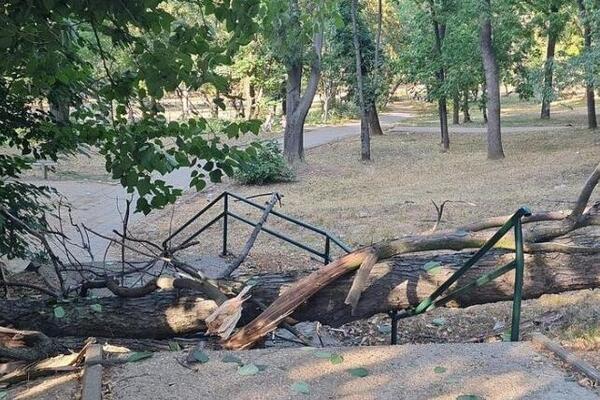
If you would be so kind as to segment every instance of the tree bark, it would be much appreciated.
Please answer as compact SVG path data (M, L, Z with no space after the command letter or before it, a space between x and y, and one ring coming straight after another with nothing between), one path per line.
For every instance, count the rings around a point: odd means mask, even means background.
M369 108L367 115L368 119L370 135L383 135L383 131L381 127L376 105L372 103Z
M540 112L541 119L550 119L550 111L553 94L553 68L556 44L558 37L558 33L552 23L552 16L549 17L548 37L546 57L544 68L544 79L542 97L541 114ZM558 7L552 3L550 11L551 15L558 12Z
M463 123L468 123L472 122L471 120L469 106L469 90L465 90L464 92L463 111Z
M458 94L456 94L453 98L453 125L457 125L460 124L460 99Z
M593 81L593 72L589 65L589 60L586 60L584 66L585 71L586 93L587 114L588 122L588 129L597 129L597 119L595 107L595 89ZM577 0L580 13L581 22L583 26L584 46L584 54L589 55L591 51L592 41L592 36L590 23L585 5L584 0Z
M80 300L62 305L67 315L60 319L55 318L53 312L54 305L42 300L0 300L0 325L12 324L19 329L34 329L51 336L87 336L145 338L164 338L206 330L204 319L214 311L216 303L190 291L159 291L141 298L124 299L116 297ZM375 265L371 271L368 283L353 314L345 300L353 281L351 274L341 277L319 291L290 316L296 321L317 321L334 326L395 309L404 309L416 305L430 294L473 253L468 250L459 253L445 254L430 252L401 256ZM543 294L598 287L600 279L597 269L600 264L600 254L570 254L550 252L541 254L527 254L523 298L536 298ZM510 272L497 280L460 296L448 306L459 307L512 299L514 273ZM270 304L288 287L298 279L298 274L265 274L255 277L256 284L251 296L265 304ZM514 254L501 250L491 252L458 281L458 285L465 284L513 259ZM246 301L241 326L258 315L261 311L251 302ZM423 267L429 260L442 263L441 269L433 274L427 273ZM96 312L89 307L93 304L101 304L102 312ZM599 239L593 236L590 243Z
M351 14L352 22L353 42L355 53L355 62L357 89L359 100L361 140L361 159L364 161L371 161L370 145L369 124L364 93L362 70L361 51L358 36L357 16L358 8L358 0L351 0Z
M484 4L484 8L481 18L480 43L486 82L487 133L488 151L487 157L492 160L504 158L501 136L500 107L500 87L498 66L492 40L491 9L490 0L483 0Z
M317 90L321 74L321 53L323 42L323 24L321 24L321 30L314 34L313 43L314 55L311 66L309 79L304 94L301 94L301 90L303 66L301 58L293 57L294 61L290 62L287 66L286 99L285 104L286 125L284 132L284 154L289 163L296 163L304 160L303 131L305 120ZM297 0L292 0L290 6L296 18L293 18L291 23L299 25L300 23L298 16L300 12Z
M440 64L439 69L436 74L438 94L438 111L440 123L441 143L443 153L444 152L448 151L450 143L448 129L447 104L446 96L443 92L446 71L442 61L442 46L445 36L445 25L438 22L433 2L430 1L430 9L434 32L434 49L437 57Z

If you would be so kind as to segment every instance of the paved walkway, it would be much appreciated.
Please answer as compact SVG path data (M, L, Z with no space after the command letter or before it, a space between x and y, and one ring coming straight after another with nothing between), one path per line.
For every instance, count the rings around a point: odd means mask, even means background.
M119 210L125 210L125 199L129 197L124 189L118 184L113 184L90 181L47 181L37 180L30 183L42 185L49 185L55 188L71 202L74 219L80 222L104 235L111 235L112 230L121 228L122 224ZM305 132L304 145L306 149L315 147L352 136L360 135L358 120L339 126L326 126L306 128ZM399 111L381 113L380 119L382 126L387 127L390 132L402 132L431 133L438 132L439 128L433 126L425 127L401 126L400 122L412 114ZM179 188L188 189L190 171L184 167L162 178L168 183ZM96 261L102 260L107 243L104 239L93 236L90 239L93 254ZM505 127L502 132L508 133L520 131L539 132L561 129L565 127ZM451 126L450 133L484 133L486 128L474 127L457 127ZM139 218L143 218L142 214L137 213L131 215L130 226L134 224ZM68 232L72 237L76 232ZM87 255L80 255L87 258Z
M151 359L110 368L105 374L105 380L110 382L111 396L114 400L191 399L204 399L273 400L297 398L308 399L453 400L472 395L463 399L508 400L598 400L596 395L570 380L545 357L539 354L526 342L485 344L440 344L364 347L326 348L322 350L341 355L344 361L335 365L325 358L320 358L315 349L265 349L230 353L246 363L265 366L255 375L245 376L239 375L237 364L221 362L222 358L227 352L206 352L210 358L207 363L195 366L193 371L182 367L175 358L185 358L183 353L157 353ZM369 374L364 377L353 376L348 369L365 368ZM293 389L295 384L309 393L300 394Z
M102 234L112 236L113 229L120 230L122 226L122 220L118 210L125 210L125 199L130 197L118 182L114 184L90 181L55 181L35 180L29 182L40 185L49 185L55 188L68 199L71 205L74 219ZM311 148L359 134L358 130L359 122L353 122L339 126L325 126L305 129L304 145L306 149ZM169 184L185 190L189 189L189 181L190 171L186 168L182 168L162 178ZM92 235L90 241L93 255L96 261L102 261L108 241ZM381 123L385 126L396 123L411 115L401 112L389 112L381 114ZM131 214L130 227L137 220L144 217L139 213ZM75 232L66 228L69 236L76 236ZM77 256L88 258L87 254L80 252Z

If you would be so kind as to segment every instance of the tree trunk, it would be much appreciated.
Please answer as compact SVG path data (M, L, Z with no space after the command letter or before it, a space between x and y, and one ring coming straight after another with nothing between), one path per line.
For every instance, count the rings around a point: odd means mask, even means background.
M483 0L485 8L481 17L480 43L486 82L487 133L488 151L488 159L500 159L504 158L501 136L500 107L500 87L498 66L492 40L491 9L490 0Z
M294 61L287 65L286 99L285 106L286 124L284 134L284 155L289 163L296 163L304 160L303 129L305 120L317 90L321 74L321 53L323 42L323 24L321 24L320 31L316 32L313 39L314 55L311 66L310 75L304 94L301 95L301 86L303 66L301 59L296 56L293 57ZM290 7L296 17L291 22L299 26L300 22L298 16L300 12L297 0L290 1Z
M447 108L446 99L443 95L438 101L438 111L440 123L442 152L447 152L449 149L449 140L448 125Z
M442 44L445 37L445 25L438 22L436 18L434 3L430 1L430 8L434 32L434 49L440 63L440 67L436 74L438 94L438 110L440 125L442 152L448 151L450 142L449 139L448 127L447 106L446 96L443 92L446 71L442 62Z
M556 44L558 36L558 33L552 23L552 14L558 13L558 8L555 4L551 5L548 32L548 37L546 59L544 67L544 79L542 96L541 115L541 119L550 119L550 111L553 94L553 68Z
M290 164L304 160L303 131L304 120L298 121L295 115L297 109L300 102L300 96L302 76L302 65L298 64L293 64L288 67L287 73L285 110L286 122L284 133L284 154Z
M367 114L370 134L373 135L383 135L383 131L381 127L376 105L373 102L370 106Z
M460 124L460 100L458 94L456 94L453 98L453 125L457 125Z
M365 101L362 71L361 51L358 36L357 18L358 0L351 0L351 7L352 28L353 36L353 41L355 53L355 68L357 89L359 100L361 139L361 159L364 161L371 161L370 146L369 123L367 114L367 110Z
M13 325L19 329L38 330L50 336L89 336L143 338L165 338L205 330L204 320L216 307L215 303L187 290L158 292L139 298L126 299L115 297L84 299L60 305L66 312L66 316L59 319L54 317L53 304L40 300L0 300L0 325ZM416 305L430 294L474 253L470 252L443 254L429 252L402 256L375 265L371 272L368 286L363 292L353 316L345 300L353 280L352 274L345 276L324 287L290 316L297 321L317 321L334 326L395 309L404 309ZM577 255L551 252L542 254L526 254L525 276L523 294L524 298L535 298L547 293L554 293L600 286L600 275L596 273L600 260L600 254ZM459 307L512 299L514 273L509 273L495 281L458 297L450 306ZM265 304L271 304L284 288L288 287L298 279L298 274L266 274L255 277L257 285L252 292L252 297ZM465 284L513 259L515 254L499 250L490 253L460 279L458 285ZM250 302L245 302L242 325L259 314L260 310ZM434 274L427 273L423 267L429 260L442 263L442 268ZM101 304L101 313L90 309L91 304ZM599 239L595 236L590 242Z
M463 111L463 123L468 123L472 122L471 120L469 108L469 90L465 90L464 92Z
M69 118L69 105L64 102L49 102L49 112L54 121L59 124L64 124L68 122Z
M597 129L597 120L595 106L595 96L593 78L593 72L589 65L589 60L586 61L584 65L585 72L586 92L588 127L590 129ZM584 54L588 55L591 53L592 39L591 28L584 2L584 0L577 0L580 12L580 17L584 33Z

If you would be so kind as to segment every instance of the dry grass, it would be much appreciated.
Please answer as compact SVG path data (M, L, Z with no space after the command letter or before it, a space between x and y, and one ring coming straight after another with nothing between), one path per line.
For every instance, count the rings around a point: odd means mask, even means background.
M551 119L540 119L540 102L532 100L521 100L514 94L501 96L501 106L502 124L507 127L518 126L571 126L582 127L587 125L587 120L585 104L585 94L581 92L575 92L552 103L551 108ZM437 105L433 103L416 102L405 97L396 104L405 110L415 115L402 123L402 125L427 126L440 126L437 111ZM470 114L472 122L463 126L478 127L484 126L483 117L478 103L471 103ZM451 107L449 103L449 118L451 123ZM461 122L463 118L462 111L460 117Z
M173 227L185 221L218 192L227 189L247 195L276 191L284 194L283 212L329 230L354 247L402 235L421 232L431 228L435 218L435 211L431 201L460 200L476 204L451 203L447 205L441 227L449 227L491 216L509 214L521 205L528 205L535 211L568 208L598 160L597 134L588 131L567 129L559 132L511 134L504 137L506 160L489 162L485 157L485 141L482 136L473 134L453 135L450 153L439 153L436 134L393 134L374 138L372 147L373 163L362 163L358 159L360 141L348 140L330 144L308 151L306 163L299 168L297 182L256 187L245 187L232 183L217 185L208 193L188 195L175 206ZM265 258L267 262L263 267L269 268L273 260L270 252L281 244L262 234L253 252L255 258ZM139 231L155 233L155 238L163 235L170 219L170 210L151 218ZM322 246L320 238L282 226L272 217L267 223L316 246ZM194 250L202 254L215 248L220 240L219 227L202 236L202 247ZM239 224L233 224L231 249L240 249L249 230L239 230ZM250 219L258 219L259 212L233 204Z

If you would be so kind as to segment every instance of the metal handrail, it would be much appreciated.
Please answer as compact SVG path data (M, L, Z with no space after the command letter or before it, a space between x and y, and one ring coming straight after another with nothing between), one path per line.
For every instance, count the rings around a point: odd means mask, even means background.
M420 302L414 309L410 310L399 316L395 310L390 313L392 319L391 340L392 344L397 344L397 319L420 314L447 303L461 294L486 284L514 269L515 273L511 333L511 341L518 341L521 309L522 291L524 268L524 256L522 226L522 218L531 215L530 209L523 207L515 212L483 246L429 296ZM505 265L498 268L459 288L455 289L441 298L438 298L447 290L509 232L514 227L515 243L515 259Z
M256 227L257 224L229 210L229 197L256 208L264 211L266 207L234 193L224 191L199 211L195 215L166 238L162 244L167 254L168 252L168 246L172 239L179 234L207 211L217 204L221 200L223 200L223 211L209 222L193 233L182 242L180 246L187 244L216 222L223 218L223 231L222 252L223 256L227 254L228 230L228 216L252 226ZM338 238L327 231L274 210L272 210L268 213L321 235L326 239L323 253L280 232L271 229L267 227L261 226L261 230L267 233L317 256L323 258L325 265L331 261L331 243L333 243L347 253L353 250Z

